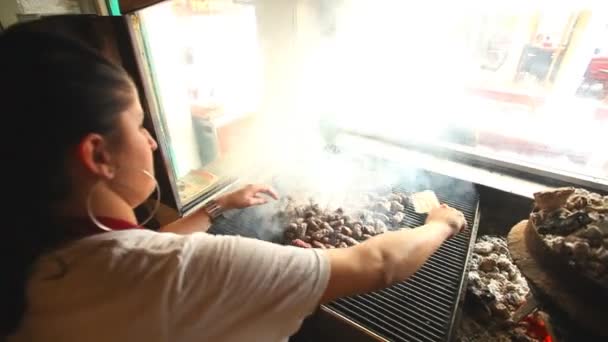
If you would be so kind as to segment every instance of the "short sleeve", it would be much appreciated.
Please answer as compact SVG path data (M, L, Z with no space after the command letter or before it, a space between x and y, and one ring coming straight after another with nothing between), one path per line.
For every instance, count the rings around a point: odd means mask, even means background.
M179 269L176 275L174 294L175 302L173 318L181 329L192 329L192 333L197 334L196 329L203 329L207 338L220 338L211 332L216 330L219 335L231 329L240 329L252 332L261 329L271 329L278 339L282 336L289 336L297 330L303 319L314 311L327 286L330 270L328 257L322 250L304 249L236 236L215 236L202 233L189 236L183 247L179 260Z

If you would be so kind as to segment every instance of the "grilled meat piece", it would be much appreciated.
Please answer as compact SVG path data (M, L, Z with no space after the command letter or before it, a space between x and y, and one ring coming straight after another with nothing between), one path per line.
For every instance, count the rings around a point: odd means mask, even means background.
M391 217L391 223L395 226L396 226L400 225L403 220L405 216L405 214L401 212L398 212Z
M363 227L362 225L362 233L364 234L371 235L375 235L375 228L372 226L368 225L364 225Z
M346 215L342 216L343 221L344 219L344 224L348 226L350 225L348 224L350 224L352 220L350 216Z
M404 206L400 203L396 201L391 201L390 203L391 207L390 209L391 213L395 214L404 210Z
M559 215L557 217L553 216L546 219L539 225L537 225L538 232L541 234L550 234L559 235L563 236L568 235L592 222L588 214L584 212L576 212L562 219Z
M385 233L387 230L386 224L381 220L376 220L375 225L375 235Z
M325 237L329 237L331 233L332 234L334 233L333 229L322 229L315 232L311 235L314 240L318 240L320 241Z
M376 220L380 220L384 222L389 222L390 220L389 216L386 215L381 213L376 213L375 212L374 217Z
M313 231L317 231L319 229L319 225L316 223L314 219L310 219L306 222L308 225L308 230Z
M297 247L306 248L312 248L312 246L310 244L303 241L299 239L294 239L296 240L292 240L291 244Z
M312 247L317 248L326 249L326 246L322 243L318 241L314 240L316 241L312 241Z
M340 228L340 232L345 235L353 237L353 231L349 228L345 226L343 226Z
M296 239L296 233L295 231L287 230L284 233L284 239L290 241Z
M362 225L360 224L354 224L352 228L352 232L351 236L356 239L361 239L363 236L362 229Z
M337 234L336 237L339 240L346 243L349 246L353 246L359 244L359 242L351 237L343 234Z
M364 240L387 231L387 225L392 227L400 225L405 217L404 211L409 199L406 194L396 193L382 195L370 193L365 196L368 201L359 209L358 214L347 214L347 210L340 208L332 210L322 207L311 199L306 205L297 205L293 200L288 199L284 210L275 215L282 221L290 222L284 232L284 241L297 245L309 247L301 243L311 244L316 248L342 247L355 245Z
M329 225L333 228L338 228L344 225L344 220L342 219L336 219L338 220L334 220L330 222L329 221Z
M380 201L382 202L377 202L375 206L372 208L376 211L383 214L387 214L391 212L391 205L389 201Z
M296 237L299 239L303 239L307 234L306 235L307 229L307 224L304 222L299 224L297 229L296 230Z

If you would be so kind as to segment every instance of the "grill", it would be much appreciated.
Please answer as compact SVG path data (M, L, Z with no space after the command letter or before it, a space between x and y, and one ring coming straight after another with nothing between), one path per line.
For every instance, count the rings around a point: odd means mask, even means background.
M426 262L422 268L406 281L377 292L340 299L322 307L350 324L389 341L449 341L452 337L457 320L458 308L464 296L466 268L472 245L476 237L479 217L478 212L479 195L473 190L453 196L453 189L462 186L472 189L471 184L449 179L449 188L444 178L423 186L434 190L441 202L463 211L469 225L464 232L445 242L435 254ZM209 231L214 234L233 234L278 242L278 236L265 236L255 229L266 223L254 208L249 208L216 223ZM406 217L403 222L405 226L415 227L423 224L426 216L415 213L410 203L406 210ZM391 188L397 192L421 191L410 182L403 182ZM434 175L435 180L443 176Z

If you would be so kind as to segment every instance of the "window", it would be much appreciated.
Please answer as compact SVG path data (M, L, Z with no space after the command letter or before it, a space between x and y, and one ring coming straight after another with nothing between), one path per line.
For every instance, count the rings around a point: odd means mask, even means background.
M441 149L454 149L489 161L496 160L514 165L524 165L542 174L546 171L606 184L608 180L608 156L606 134L608 127L608 17L602 7L566 6L556 2L497 1L469 2L432 1L423 4L400 1L345 1L337 11L336 30L331 47L325 51L324 79L316 82L331 85L331 104L333 120L346 129L400 141L412 141Z
M199 196L236 170L235 160L239 160L239 148L257 112L261 94L262 67L258 41L255 9L252 5L234 3L230 1L172 1L158 4L139 12L146 53L160 109L161 137L165 146L179 195L179 202L184 205Z
M548 1L436 1L418 2L378 0L277 1L173 0L139 11L144 43L159 106L162 137L161 145L168 155L182 204L191 201L227 175L236 174L252 161L261 160L260 152L284 156L276 164L299 163L317 137L332 139L327 126L402 142L411 146L424 147L467 156L488 165L505 165L524 172L608 184L608 158L606 134L608 129L608 12L599 6L563 5ZM257 143L266 138L270 144Z

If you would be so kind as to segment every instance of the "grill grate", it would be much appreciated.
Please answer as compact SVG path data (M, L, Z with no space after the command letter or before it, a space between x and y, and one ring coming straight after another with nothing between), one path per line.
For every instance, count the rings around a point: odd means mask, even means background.
M459 209L464 213L469 225L465 231L452 239L446 241L418 272L405 282L393 286L387 289L373 293L338 300L327 305L328 308L382 336L391 341L443 341L451 339L458 303L463 290L463 279L470 249L470 241L475 238L477 227L477 207L478 199L476 195L466 199L455 199L440 193L437 194L441 202ZM409 206L405 222L410 226L417 226L423 224L425 216L415 213Z
M469 225L464 232L445 242L433 256L424 264L422 268L406 281L380 291L337 300L324 307L390 341L446 341L451 339L458 307L464 288L464 278L472 242L476 237L478 221L478 194L470 191L465 195L450 195L446 187L440 187L435 190L440 201L462 211ZM211 228L210 233L223 234L235 234L256 238L261 238L255 227L260 227L259 217L246 210L230 218L220 221ZM423 225L426 215L415 213L410 203L406 209L406 217L402 223L406 226L413 227ZM394 187L394 191L407 192L408 185Z

